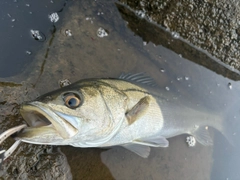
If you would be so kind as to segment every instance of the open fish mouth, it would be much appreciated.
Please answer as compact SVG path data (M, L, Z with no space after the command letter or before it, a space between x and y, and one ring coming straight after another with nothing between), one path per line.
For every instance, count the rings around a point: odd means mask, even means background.
M62 141L69 139L75 135L77 134L78 130L75 126L74 128L74 123L69 120L71 118L65 118L68 117L68 116L60 112L57 112L53 110L47 105L43 103L37 101L33 102L27 103L21 106L20 112L24 119L30 127L27 127L21 132L17 135L17 139L19 139L25 142L36 144L55 144Z

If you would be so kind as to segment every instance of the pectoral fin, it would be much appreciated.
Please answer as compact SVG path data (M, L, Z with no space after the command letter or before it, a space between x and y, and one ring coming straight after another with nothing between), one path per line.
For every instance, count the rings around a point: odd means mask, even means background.
M196 139L197 141L203 145L208 146L213 144L212 138L210 136L208 130L204 127L199 127L199 128L195 130L192 134Z
M167 139L161 136L154 136L152 137L148 137L143 139L135 140L131 143L133 144L129 144L121 145L125 148L135 153L144 158L147 158L149 156L150 152L150 147L148 146L155 147L168 147L169 143Z
M149 156L150 152L150 147L142 145L136 144L126 144L121 146L135 153L144 158L147 158Z
M143 115L146 111L149 106L149 104L150 98L147 96L141 99L140 100L131 110L126 113L126 117L128 121L129 125L131 125L133 123Z

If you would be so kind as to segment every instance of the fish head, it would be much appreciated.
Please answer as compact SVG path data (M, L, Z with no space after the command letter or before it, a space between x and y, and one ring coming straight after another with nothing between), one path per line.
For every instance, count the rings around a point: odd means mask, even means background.
M99 80L85 80L70 85L46 94L41 96L35 100L22 105L20 111L21 114L29 126L19 133L17 138L25 142L36 144L67 145L70 145L80 147L97 147L101 146L115 135L121 127L125 117L127 96L126 95L113 86Z

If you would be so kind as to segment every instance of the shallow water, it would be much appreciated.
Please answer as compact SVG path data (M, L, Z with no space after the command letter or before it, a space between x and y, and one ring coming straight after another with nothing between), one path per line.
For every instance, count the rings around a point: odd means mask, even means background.
M198 144L194 147L188 147L186 143L186 135L170 138L170 146L166 148L152 148L149 159L144 159L120 147L115 147L111 149L84 149L67 146L61 147L61 152L57 147L22 144L13 156L4 163L0 172L3 179L11 179L15 178L24 179L135 179L221 179L236 179L240 176L237 167L239 167L239 145L237 141L239 130L239 98L238 94L240 87L238 82L239 76L209 57L180 40L176 39L156 25L152 25L137 17L126 19L130 14L126 12L126 7L113 2L103 1L88 2L84 1L68 2L60 19L53 27L51 23L51 31L40 49L35 53L31 55L32 61L21 74L6 78L1 78L0 82L12 81L15 83L0 83L0 120L1 131L24 122L18 113L19 103L33 99L39 95L58 88L58 81L66 78L73 82L83 78L102 77L117 77L123 72L145 72L152 77L165 90L174 94L173 98L188 101L190 105L197 108L201 106L207 109L209 113L216 113L227 118L226 128L231 129L234 146L231 146L221 133L210 129L214 142L214 146L206 147ZM108 32L108 36L101 38L97 36L97 30L101 27ZM3 144L3 148L9 147L12 141L8 140ZM72 36L66 36L66 30L71 30ZM144 26L138 26L141 22ZM125 8L125 12L120 10ZM6 74L1 77L9 76Z
M59 12L59 16L65 14L63 10L65 6L66 0L62 0L55 2L48 0L39 1L35 2L31 1L22 1L14 0L10 1L4 0L0 2L1 11L0 14L1 31L0 36L1 41L0 46L0 51L1 55L0 62L1 63L0 70L0 77L5 77L12 76L21 72L25 69L28 63L32 62L33 57L43 45L42 41L33 40L30 30L39 30L43 35L47 37L51 35L52 23L48 18L48 15L54 12Z

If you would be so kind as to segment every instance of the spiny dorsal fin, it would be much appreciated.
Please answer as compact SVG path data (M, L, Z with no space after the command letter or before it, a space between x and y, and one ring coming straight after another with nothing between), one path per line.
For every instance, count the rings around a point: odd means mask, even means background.
M126 117L128 121L129 125L130 125L140 118L146 111L149 106L149 104L150 98L147 96L141 99L140 100L133 108L126 113Z
M126 73L122 73L119 78L119 79L128 80L126 81L131 81L144 84L151 86L156 86L156 84L154 80L150 77L148 76L144 73L138 73L134 74L128 73L124 74Z

